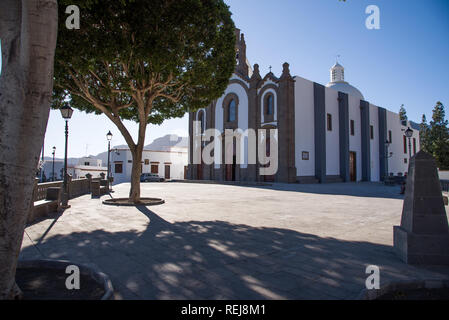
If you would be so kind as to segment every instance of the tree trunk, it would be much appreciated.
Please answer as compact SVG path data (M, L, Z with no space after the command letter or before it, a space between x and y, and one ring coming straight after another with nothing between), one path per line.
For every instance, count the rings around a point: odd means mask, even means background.
M140 197L141 199L140 190L140 178L142 171L142 160L143 150L145 142L147 123L146 121L147 117L144 106L141 102L138 102L139 113L139 123L138 142L134 149L130 147L132 153L133 161L131 177L131 182L130 197L129 201L136 204L140 203Z
M129 198L129 201L133 203L138 204L140 201L140 183L141 169L141 165L143 150L143 145L137 145L136 149L133 151L131 151L132 153L133 160L131 178L131 186Z
M35 176L48 119L53 82L53 65L57 34L57 0L1 0L0 15L0 37L2 44L2 69L0 77L0 299L15 299L20 291L15 283L15 276L17 261L21 246L25 224L33 203L32 199Z

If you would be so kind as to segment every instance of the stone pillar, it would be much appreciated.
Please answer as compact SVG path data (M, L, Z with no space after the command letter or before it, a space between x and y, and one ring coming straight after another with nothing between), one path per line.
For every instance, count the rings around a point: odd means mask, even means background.
M402 260L409 264L444 265L449 265L449 229L436 163L432 156L421 150L411 159L408 172L405 196L401 222L401 226L394 226L394 248Z
M256 182L258 179L259 173L257 161L258 143L258 136L257 132L260 127L260 108L258 99L259 99L257 91L262 80L259 69L259 65L255 64L253 69L253 73L250 81L248 93L249 106L248 107L248 114L250 115L248 121L248 128L255 130L256 134L256 144L255 148L256 156L256 164L248 164L247 177L248 181ZM249 143L248 148L249 150Z
M388 175L388 158L386 145L387 137L387 118L386 109L380 107L378 108L379 128L379 152L380 174L380 178L383 182Z
M193 123L194 117L192 112L190 112L189 115L189 141L188 150L189 154L188 173L188 180L194 180L195 178L194 173L193 156Z
M315 135L315 175L320 183L326 183L326 127L325 98L325 88L322 84L314 83L314 123L315 127L314 131Z
M339 112L339 127L340 159L340 175L344 182L350 182L349 157L349 134L350 136L349 127L349 113L348 96L346 93L338 92Z
M88 189L87 193L91 193L91 187L92 179L92 175L88 173L87 175L86 173L86 177L88 181Z
M369 103L365 101L361 100L360 102L361 116L361 136L362 158L362 181L371 181L371 166L370 143L371 145L370 138L370 118Z
M288 63L283 63L283 71L279 83L279 88L280 96L278 100L280 102L278 106L278 124L279 132L278 136L279 150L279 182L295 183L297 174L295 163L295 112L294 89L294 80L291 76Z

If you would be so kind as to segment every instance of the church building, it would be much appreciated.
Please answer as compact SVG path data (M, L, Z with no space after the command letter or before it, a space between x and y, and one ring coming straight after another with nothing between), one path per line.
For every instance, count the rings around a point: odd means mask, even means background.
M367 101L359 90L345 81L344 68L337 62L330 70L330 83L324 85L290 74L289 64L284 62L282 74L278 77L271 72L262 77L258 65L250 66L246 56L246 47L244 35L236 28L236 68L223 95L206 108L189 114L189 154L188 179L199 180L304 183L356 182L360 181L382 181L386 175L404 175L408 169L409 158L419 151L419 128L416 123L400 120L399 115ZM272 176L260 175L260 164L248 164L247 140L243 145L245 157L243 163L224 164L220 163L207 164L203 163L195 164L193 152L196 148L194 136L194 121L200 122L204 129L214 128L223 133L227 129L277 129L278 161L278 169L276 174ZM409 128L413 133L410 138L404 134ZM201 148L208 144L217 142L202 142Z

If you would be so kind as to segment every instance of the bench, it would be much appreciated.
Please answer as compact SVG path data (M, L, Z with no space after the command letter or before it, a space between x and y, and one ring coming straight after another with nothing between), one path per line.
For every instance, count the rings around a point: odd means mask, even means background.
M61 202L61 188L57 187L51 187L46 189L46 195L45 199L34 201L33 206L32 215L31 213L28 219L28 222L34 221L36 219L40 217L45 216L52 212L56 212L59 211Z

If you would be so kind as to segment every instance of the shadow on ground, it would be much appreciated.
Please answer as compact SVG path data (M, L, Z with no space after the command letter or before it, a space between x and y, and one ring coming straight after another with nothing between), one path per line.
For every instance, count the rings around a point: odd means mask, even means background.
M331 238L323 238L286 229L268 228L258 228L219 221L196 221L169 223L147 208L139 207L139 211L150 219L145 232L123 232L111 233L100 230L89 233L84 232L53 236L39 241L38 248L47 258L66 259L80 263L93 263L110 276L119 298L136 299L329 299L355 298L364 287L366 278L365 269L368 264L381 265L382 280L406 278L412 270L396 258L391 247L363 242L344 241ZM30 246L22 249L21 256L28 258L39 258L34 247Z
M229 185L235 187L253 188L260 189L306 193L325 195L338 195L360 197L385 198L394 199L404 199L404 195L399 194L401 187L398 185L388 186L382 183L376 182L341 183L311 184L304 184L294 183L290 184L282 183L266 183L258 185L253 183L237 182L228 183L226 182L221 183L217 182L217 184ZM192 183L196 183L200 184L203 182L200 181L196 182L189 182ZM211 184L209 181L207 184Z

